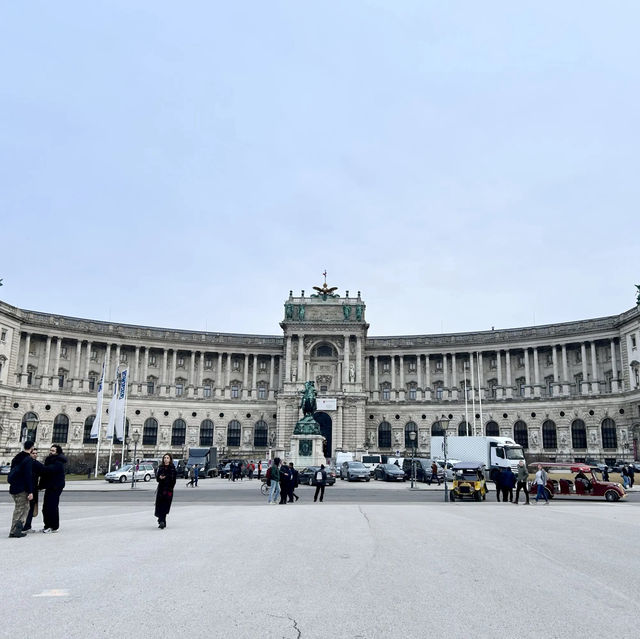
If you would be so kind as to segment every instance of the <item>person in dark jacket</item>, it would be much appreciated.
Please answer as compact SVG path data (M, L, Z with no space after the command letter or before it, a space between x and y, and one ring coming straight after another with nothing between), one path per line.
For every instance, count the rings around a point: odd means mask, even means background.
M495 467L491 472L491 478L494 482L496 491L496 498L499 503L500 500L500 496L502 488L501 482L502 478L501 471Z
M513 490L516 484L516 477L511 468L504 468L501 472L501 480L502 496L503 502L507 502L507 498L509 502L513 502Z
M171 454L168 453L163 456L162 463L158 468L156 472L156 479L158 483L155 504L155 516L158 520L158 527L163 530L166 526L166 516L170 511L177 474Z
M320 497L319 501L322 502L324 497L324 492L327 478L326 474L325 467L322 463L320 469L315 473L316 487L314 498L314 502L318 501L318 496Z
M280 504L286 504L292 482L292 472L290 466L283 463L281 468L280 475Z
M27 536L22 530L29 508L29 503L33 498L33 491L32 458L30 453L34 446L33 440L26 440L23 445L23 450L14 457L11 463L11 468L9 476L9 482L10 486L9 491L14 501L14 509L9 537L18 538Z
M42 533L54 533L58 531L59 527L59 502L62 491L65 486L65 466L67 460L63 453L61 446L55 444L51 444L50 453L45 460L44 467L41 479L40 487L44 489L44 495L42 512L44 527Z
M29 531L33 532L32 525L32 518L38 514L38 486L39 480L44 470L44 466L37 458L38 452L34 445L34 447L30 452L32 459L32 472L34 492L33 493L33 498L30 502L29 510L23 528L23 532Z
M295 489L299 486L299 473L294 467L293 461L289 463L290 472L290 476L288 495L288 501L290 502L297 501L300 497L294 493Z

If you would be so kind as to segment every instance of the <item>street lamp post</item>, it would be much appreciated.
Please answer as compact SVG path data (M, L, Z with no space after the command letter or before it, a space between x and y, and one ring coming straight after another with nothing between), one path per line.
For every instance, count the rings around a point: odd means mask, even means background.
M447 468L448 446L447 439L449 422L450 420L443 414L440 420L440 425L443 431L443 446L444 468L444 497L446 503L449 499L447 480Z
M131 440L133 441L134 445L134 453L132 463L132 481L131 488L133 489L135 485L136 477L136 465L137 445L140 435L138 430L134 430L131 436Z
M23 436L22 441L26 441L29 437L29 433L34 432L39 422L38 418L32 414L25 422L26 424L26 431Z
M416 432L412 430L409 432L409 436L411 443L412 447L411 470L411 488L414 489L415 477L415 452Z

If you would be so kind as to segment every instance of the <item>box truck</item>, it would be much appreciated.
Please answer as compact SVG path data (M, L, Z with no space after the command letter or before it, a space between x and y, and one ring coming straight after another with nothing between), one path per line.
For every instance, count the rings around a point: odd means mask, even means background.
M523 448L512 439L507 437L475 436L447 436L447 459L455 459L467 462L480 462L484 464L489 472L494 469L509 467L516 473L519 460L525 460ZM435 458L443 458L445 452L443 448L444 436L431 436L431 455Z

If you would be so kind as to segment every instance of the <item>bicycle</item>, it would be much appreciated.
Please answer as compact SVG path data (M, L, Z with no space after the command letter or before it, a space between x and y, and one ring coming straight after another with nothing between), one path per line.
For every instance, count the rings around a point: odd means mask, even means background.
M266 478L262 478L261 481L260 491L262 495L268 495L269 493L270 488L267 484L267 482Z

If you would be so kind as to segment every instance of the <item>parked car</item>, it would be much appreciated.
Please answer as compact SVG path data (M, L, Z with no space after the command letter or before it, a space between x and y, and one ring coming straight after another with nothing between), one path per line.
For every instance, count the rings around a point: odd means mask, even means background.
M424 458L414 458L415 468L415 479L420 482L424 482L430 484L435 481L438 484L444 481L444 470L439 464L438 466L437 477L433 478L432 468L433 460ZM405 458L402 467L406 478L411 480L412 470L412 460L409 458Z
M453 466L461 461L457 459L447 459L446 470L446 477L447 481L452 481L454 476L453 470ZM444 459L435 459L436 463L445 471L444 464Z
M590 466L597 467L601 472L607 469L607 464L606 464L602 461L595 459L586 459L584 463Z
M454 475L452 488L449 494L449 498L452 502L457 499L461 501L466 497L478 501L485 500L487 491L485 477L485 464L478 462L459 462L453 467Z
M356 461L347 461L342 463L340 475L341 480L347 479L347 481L370 481L370 473L368 468L360 462Z
M320 470L320 466L308 466L299 471L299 483L313 486L317 485L316 477L316 473ZM326 485L331 485L335 484L336 478L335 470L325 467L326 477Z
M401 468L394 464L387 464L378 464L373 471L373 476L374 480L395 481L405 481L405 473Z
M127 464L117 470L109 472L105 476L105 480L111 483L117 482L124 483L132 481L133 471L134 466L131 464ZM136 481L142 481L149 482L155 475L152 464L140 464L138 469L135 474Z

